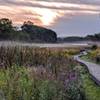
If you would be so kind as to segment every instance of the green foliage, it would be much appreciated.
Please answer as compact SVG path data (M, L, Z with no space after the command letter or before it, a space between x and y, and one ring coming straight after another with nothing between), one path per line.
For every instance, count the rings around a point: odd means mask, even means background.
M83 83L83 86L85 94L86 100L99 100L100 98L100 87L95 84L93 80L91 80L91 76L89 75L87 70L82 66L79 66L81 78Z
M95 50L93 49L92 51L88 52L88 54L84 56L80 57L83 59L87 61L92 62L99 64L100 64L100 48L99 48Z
M2 92L3 97L1 97L7 100L62 100L63 97L63 100L69 100L72 98L73 98L73 96L76 98L79 98L80 93L78 91L77 93L77 87L75 87L76 90L72 89L71 93L69 94L70 98L70 99L69 98L68 96L64 96L66 95L71 91L66 89L68 91L66 92L65 93L65 88L63 84L61 83L63 82L58 81L56 78L52 80L48 79L45 79L44 81L43 77L39 78L38 75L36 77L35 73L33 77L29 70L30 69L23 67L13 66L13 67L6 69L8 70L2 69L0 71L0 76L1 74L0 81L0 89ZM75 83L73 84L71 84L69 88L74 87ZM34 71L31 72L34 73ZM78 95L75 94L78 93ZM75 99L71 99L73 100ZM47 74L48 76L48 73ZM68 86L67 87L68 89ZM71 94L72 94L74 95L72 95Z
M30 21L24 22L24 24L22 25L20 30L16 28L12 25L12 21L6 18L2 18L1 20L0 18L0 40L15 40L20 41L35 42L56 42L57 40L57 34L53 31L49 29L48 29L38 26L35 25L31 22Z
M1 47L0 50L1 54L0 55L0 68L1 66L0 73L0 88L1 94L0 92L0 97L5 99L8 100L75 100L73 99L80 100L81 98L81 94L80 84L79 86L80 81L77 72L78 71L74 69L77 63L70 57L73 53L70 52L68 55L68 50L58 50L42 48L22 47ZM25 67L20 67L23 66Z
M57 90L58 92L56 84L52 83L54 82L45 81L41 83L41 86L39 86L39 90L40 92L39 97L40 95L39 100L52 100L56 99L57 95Z

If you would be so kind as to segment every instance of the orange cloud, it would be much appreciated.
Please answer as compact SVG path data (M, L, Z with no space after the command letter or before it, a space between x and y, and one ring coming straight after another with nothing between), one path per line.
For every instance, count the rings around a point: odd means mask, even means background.
M90 14L92 15L99 14L100 10L100 7L98 5L86 4L66 3L68 2L62 3L64 2L50 2L44 1L46 2L42 1L28 0L14 0L16 1L12 1L9 3L2 3L5 5L0 5L0 15L1 19L3 17L7 17L11 19L16 23L13 24L18 24L18 25L25 21L30 20L36 24L40 25L49 26L57 22L58 19L64 17L64 16L68 18L72 18L71 17L76 15L79 14Z

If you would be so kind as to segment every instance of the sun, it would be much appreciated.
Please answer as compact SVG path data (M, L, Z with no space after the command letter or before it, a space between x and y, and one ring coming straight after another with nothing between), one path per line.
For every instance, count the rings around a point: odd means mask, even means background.
M39 18L42 23L44 26L48 26L54 23L56 18L57 18L58 14L58 13L49 9L38 9L37 13L38 12L39 15L40 13L40 17Z

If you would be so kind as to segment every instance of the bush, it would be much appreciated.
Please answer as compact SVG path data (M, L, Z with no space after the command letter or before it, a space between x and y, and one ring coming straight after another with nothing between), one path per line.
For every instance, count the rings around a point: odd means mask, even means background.
M99 63L100 63L100 55L96 56L96 62Z
M95 44L93 45L92 45L91 49L94 50L95 50L99 47Z

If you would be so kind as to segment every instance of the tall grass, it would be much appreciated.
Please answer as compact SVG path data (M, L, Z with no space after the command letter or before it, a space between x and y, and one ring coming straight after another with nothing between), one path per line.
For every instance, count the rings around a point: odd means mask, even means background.
M78 52L78 50L72 50L74 49L69 50L63 49L65 50L54 50L46 48L42 48L22 47L18 47L14 46L16 47L0 47L0 92L0 99L3 100L3 99L6 100L84 100L83 96L84 94L82 90L81 81L79 77L79 74L76 68L74 67L78 64L72 59L71 55L72 55Z
M0 67L9 67L14 65L18 65L18 66L28 66L28 67L31 67L31 66L39 66L39 65L42 65L42 66L49 66L50 63L47 62L52 62L53 63L53 61L56 62L58 60L60 61L60 59L62 59L62 61L63 61L64 58L66 58L66 59L71 55L72 55L78 52L78 50L73 50L72 48L71 50L63 50L63 51L62 50L52 50L47 48L33 48L33 47L29 47L27 46L26 48L25 46L15 46L15 47L3 47L4 46L0 47ZM55 59L56 61L54 61ZM51 60L54 59L54 60ZM67 62L68 60L66 61ZM63 63L63 62L62 62Z

